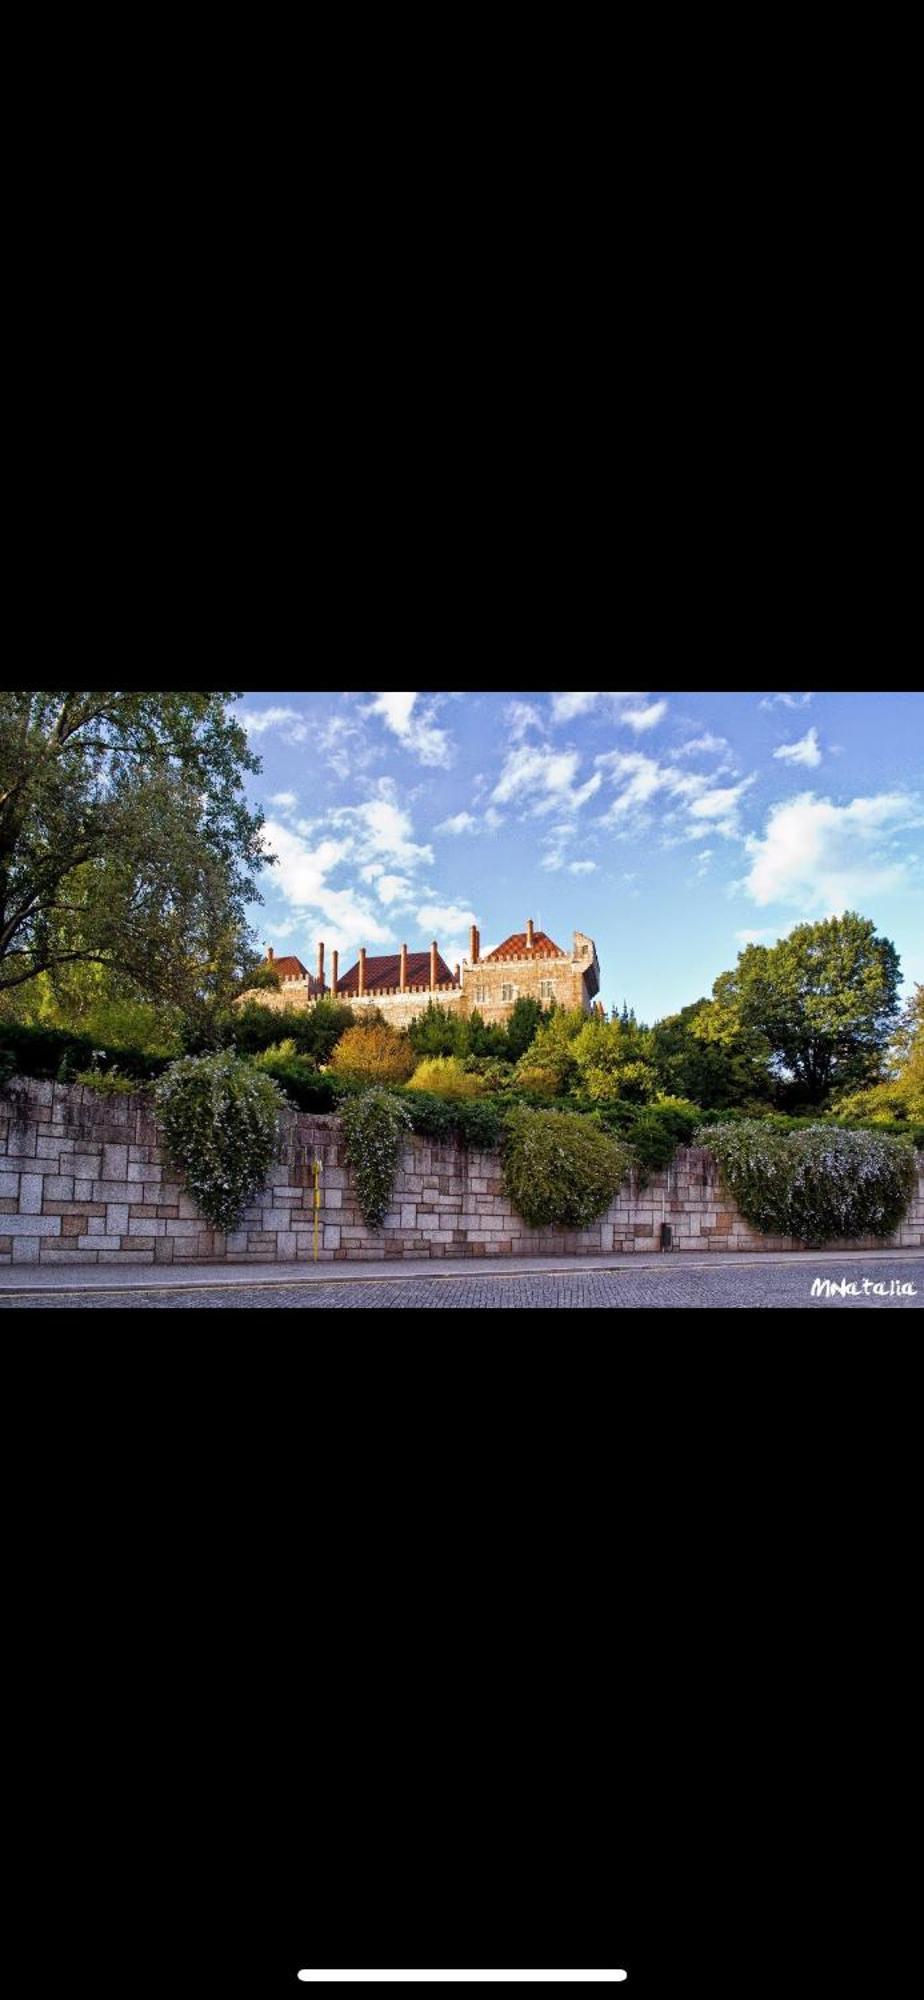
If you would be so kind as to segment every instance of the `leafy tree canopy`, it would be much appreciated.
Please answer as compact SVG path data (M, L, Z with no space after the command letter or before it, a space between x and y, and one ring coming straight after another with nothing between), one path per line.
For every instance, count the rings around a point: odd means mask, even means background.
M243 915L247 900L258 900L254 874L269 859L262 842L262 814L247 809L242 775L260 770L242 727L227 711L234 693L2 691L0 695L0 993L9 992L41 975L81 961L111 966L145 998L168 1000L193 1016L207 1014L253 960Z
M875 1081L898 1009L899 958L893 943L877 935L873 922L852 911L820 922L800 925L773 947L750 945L740 954L736 968L719 976L713 988L715 1032L750 1030L766 1037L773 1075L790 1085L791 1102L822 1106L834 1091Z

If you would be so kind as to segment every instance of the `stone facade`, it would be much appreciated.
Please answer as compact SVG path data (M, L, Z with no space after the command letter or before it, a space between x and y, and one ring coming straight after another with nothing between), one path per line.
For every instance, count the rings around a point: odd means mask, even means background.
M156 1125L142 1096L103 1098L82 1086L20 1081L0 1096L0 1264L177 1264L206 1261L295 1263L313 1257L313 1159L322 1160L318 1261L613 1253L661 1251L661 1224L670 1224L673 1250L740 1251L800 1248L790 1239L763 1237L746 1224L718 1186L712 1155L695 1148L680 1149L670 1169L642 1187L626 1186L600 1222L581 1232L528 1229L503 1194L498 1156L414 1137L403 1151L391 1208L381 1232L370 1232L359 1213L343 1151L339 1119L291 1114L282 1156L268 1184L232 1233L215 1232L203 1221L181 1178L171 1174L158 1149ZM924 1166L915 1196L895 1237L830 1245L832 1249L924 1247Z
M353 1007L359 1020L365 1011L378 1007L388 1022L399 1029L409 1026L432 1002L467 1017L477 1008L487 1025L503 1024L510 1016L518 997L531 997L542 1003L591 1013L600 984L600 970L594 940L580 931L574 931L570 956L528 920L525 932L514 934L482 958L479 930L472 925L469 954L450 977L438 956L438 944L434 940L428 954L412 954L415 968L429 958L428 977L401 978L408 961L406 946L393 958L369 963L394 969L383 979L366 977L365 952L359 953L364 977L357 979L358 966L339 979L337 953L333 954L331 984L324 986L324 944L318 945L318 973L301 977L285 973L279 990L256 988L237 998L238 1007L254 1000L276 1012L290 1006L311 1007L321 996L340 999ZM289 959L276 962L289 968L301 961Z

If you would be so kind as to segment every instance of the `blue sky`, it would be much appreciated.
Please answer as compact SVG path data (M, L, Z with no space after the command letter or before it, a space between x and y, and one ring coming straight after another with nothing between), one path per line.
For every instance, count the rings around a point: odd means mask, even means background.
M649 1022L702 996L748 941L771 942L797 924L855 907L897 944L906 985L924 978L924 697L906 693L250 693L236 708L264 768L247 788L264 809L278 865L262 874L265 903L250 912L258 940L314 966L317 940L339 950L344 972L363 943L370 953L426 948L434 936L450 966L467 954L469 924L479 923L484 953L532 918L567 950L576 927L597 941L605 1006L627 1000Z

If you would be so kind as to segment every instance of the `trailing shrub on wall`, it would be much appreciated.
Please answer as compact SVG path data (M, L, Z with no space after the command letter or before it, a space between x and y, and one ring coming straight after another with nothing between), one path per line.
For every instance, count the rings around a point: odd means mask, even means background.
M274 1080L226 1050L216 1055L183 1058L173 1063L154 1088L154 1099L171 1161L184 1173L190 1192L204 1216L216 1229L233 1229L247 1203L263 1188L276 1154L280 1115L286 1103Z
M708 1125L698 1131L696 1142L710 1149L718 1162L724 1188L732 1195L742 1215L757 1228L772 1235L790 1235L808 1244L820 1244L832 1239L891 1234L899 1225L913 1191L916 1175L914 1152L909 1143L880 1133L847 1130L820 1124L781 1133L764 1119Z
M402 1147L411 1129L410 1113L398 1098L383 1089L375 1087L341 1103L341 1115L346 1157L352 1172L360 1208L368 1227L377 1230L381 1228L390 1203Z
M535 1111L519 1105L508 1117L503 1162L504 1185L511 1202L529 1226L583 1229L595 1221L609 1206L630 1169L633 1155L625 1144L584 1116L558 1111Z

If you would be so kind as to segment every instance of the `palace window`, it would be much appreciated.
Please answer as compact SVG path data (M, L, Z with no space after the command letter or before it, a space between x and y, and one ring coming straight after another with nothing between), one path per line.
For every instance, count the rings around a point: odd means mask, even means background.
M488 1003L488 992L486 986L482 985L475 988L475 1005L480 1006Z
M501 999L502 1003L510 1003L515 1002L517 995L517 990L515 985L510 983L503 983L501 990Z
M554 997L555 985L553 980L546 978L539 981L539 995L541 999L550 999Z

